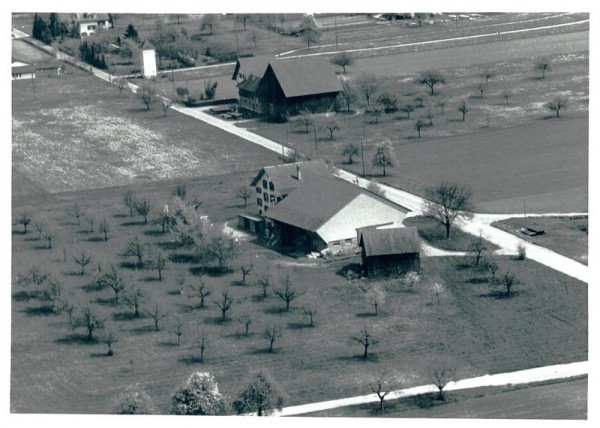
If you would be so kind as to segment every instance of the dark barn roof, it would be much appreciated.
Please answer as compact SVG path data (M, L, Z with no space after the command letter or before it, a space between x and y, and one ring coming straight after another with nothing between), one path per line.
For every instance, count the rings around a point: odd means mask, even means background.
M270 55L266 55L264 56L250 57L240 58L237 60L233 75L231 80L236 80L241 69L246 77L246 79L251 75L261 78L263 76L270 62L275 60L275 57Z
M283 59L270 62L265 75L269 68L272 70L286 98L329 93L341 92L343 89L332 66L329 61L322 57L301 57L303 58Z
M416 227L401 227L399 228L375 229L365 229L361 231L359 245L365 249L365 253L366 257L399 254L414 253L420 253L420 242Z
M252 187L257 184L265 171L269 175L269 179L274 183L278 191L289 190L293 189L304 183L312 180L314 176L332 177L332 175L328 167L321 159L316 160L292 163L265 167L258 173L251 183ZM302 180L298 180L297 175L298 165L300 168Z

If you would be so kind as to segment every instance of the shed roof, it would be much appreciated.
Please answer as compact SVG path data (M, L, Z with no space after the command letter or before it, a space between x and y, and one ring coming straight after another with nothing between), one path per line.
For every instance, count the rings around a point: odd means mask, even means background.
M286 98L302 96L337 92L341 92L343 89L339 80L334 70L329 61L322 57L303 57L301 58L282 59L270 62L266 72L271 69L280 85Z
M400 227L398 228L372 229L365 229L360 232L360 238L359 245L364 248L367 257L374 256L413 253L420 253L420 242L416 227Z

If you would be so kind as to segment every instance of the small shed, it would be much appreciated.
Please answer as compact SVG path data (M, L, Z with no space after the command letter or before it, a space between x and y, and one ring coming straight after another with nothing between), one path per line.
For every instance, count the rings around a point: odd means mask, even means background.
M266 226L264 218L257 216L249 214L238 214L238 228L252 233L260 236L264 235Z
M371 229L364 229L359 232L359 246L361 250L363 269L368 277L375 277L392 274L403 274L412 271L418 271L420 268L420 242L416 227L393 227L395 228Z

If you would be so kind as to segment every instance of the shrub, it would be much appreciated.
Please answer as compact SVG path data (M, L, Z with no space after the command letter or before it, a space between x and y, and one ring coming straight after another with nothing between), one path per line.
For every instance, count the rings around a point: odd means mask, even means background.
M517 260L524 260L526 257L526 247L522 243L518 245L517 250Z

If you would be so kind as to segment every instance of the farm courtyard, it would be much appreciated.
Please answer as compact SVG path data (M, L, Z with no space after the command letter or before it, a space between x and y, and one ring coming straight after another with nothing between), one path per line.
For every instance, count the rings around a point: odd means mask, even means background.
M228 406L255 372L265 370L283 392L286 406L370 393L370 384L380 373L388 373L402 388L430 383L433 368L451 364L459 378L588 360L588 285L532 260L494 254L490 243L483 259L497 263L497 272L476 263L473 256L422 257L418 279L402 276L379 279L356 278L361 260L358 254L316 259L285 255L256 238L236 232L234 249L224 265L199 247L209 241L190 243L180 231L192 226L165 222L163 213L178 209L199 223L207 238L236 229L238 213L256 213L252 197L247 204L235 194L264 166L283 163L280 155L173 110L147 109L134 94L67 65L64 75L12 82L11 398L11 413L115 413L122 393L135 382L150 396L155 413L170 413L172 393L196 370L213 374ZM543 81L531 71L535 56L439 70L449 78L409 119L404 113L382 114L375 124L358 97L350 112L315 116L315 123L335 118L340 125L333 139L316 126L314 134L293 125L246 120L237 124L313 158L322 158L331 165L362 174L361 157L348 164L342 153L344 145L364 140L366 177L423 196L426 188L445 178L471 187L476 211L487 213L521 213L525 202L530 213L588 211L589 52L580 51L551 55L555 68ZM574 220L545 220L546 227L560 230L547 246L568 257L587 260L587 218ZM416 73L380 75L380 92L392 92L402 103L423 94L414 82ZM395 164L384 178L370 162L378 142L389 141ZM557 119L543 105L549 95L569 95L570 106ZM430 109L433 123L417 138L412 122ZM367 329L375 340L367 359L355 337ZM474 89L484 67L496 70L483 95ZM286 283L299 293L288 308L279 293ZM454 104L466 98L472 109L464 122ZM497 226L517 235L521 222L508 219ZM465 251L475 237L455 234L462 247L447 249ZM115 271L122 289L101 285ZM97 322L93 331L78 316L90 313ZM362 71L349 68L346 79L353 83ZM270 350L266 332L279 332ZM501 96L508 84L513 85L509 101ZM363 407L347 415L371 416ZM130 206L147 206L145 217ZM513 277L512 290L501 281ZM30 214L28 228L19 220ZM445 100L446 112L440 111L439 100ZM289 46L300 50L299 40ZM229 297L231 306L221 311Z

